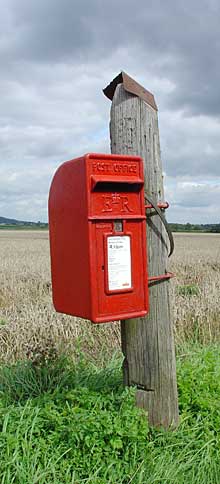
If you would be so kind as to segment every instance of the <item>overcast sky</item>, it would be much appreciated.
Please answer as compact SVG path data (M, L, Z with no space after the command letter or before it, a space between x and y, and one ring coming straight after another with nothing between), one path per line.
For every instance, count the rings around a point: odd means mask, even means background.
M0 28L0 90L1 94L0 121L0 215L24 220L47 221L47 201L49 185L55 170L61 162L88 152L110 152L108 131L110 102L101 91L122 69L154 94L159 110L159 123L162 158L165 177L165 194L171 205L168 216L168 221L179 222L220 223L220 4L219 0L194 0L182 2L171 0L108 1L104 0L0 0L1 11Z

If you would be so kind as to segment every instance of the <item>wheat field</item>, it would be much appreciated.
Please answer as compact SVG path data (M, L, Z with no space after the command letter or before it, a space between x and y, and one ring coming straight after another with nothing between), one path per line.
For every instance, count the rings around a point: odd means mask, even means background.
M0 230L0 362L13 362L19 359L30 358L34 360L42 358L50 358L63 351L72 353L84 351L93 356L102 355L106 359L106 352L110 355L120 347L120 328L119 323L99 325L93 325L89 322L65 315L56 313L52 304L48 231L14 231ZM204 343L218 341L220 336L220 234L174 234L175 240L175 252L171 259L169 269L176 273L176 278L170 281L172 301L175 337L178 344L194 340Z

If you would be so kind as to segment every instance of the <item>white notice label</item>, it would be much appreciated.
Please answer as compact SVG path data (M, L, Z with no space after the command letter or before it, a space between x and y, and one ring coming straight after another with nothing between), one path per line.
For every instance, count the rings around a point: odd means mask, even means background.
M130 240L130 236L109 236L107 239L107 248L108 270L108 287L110 291L119 290L125 290L131 288L131 255Z

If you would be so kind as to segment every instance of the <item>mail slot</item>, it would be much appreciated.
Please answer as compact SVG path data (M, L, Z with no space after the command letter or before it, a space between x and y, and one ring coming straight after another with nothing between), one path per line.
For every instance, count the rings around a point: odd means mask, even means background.
M88 319L95 323L99 323L144 316L148 311L147 257L146 252L146 219L144 203L144 186L143 163L140 157L100 154L88 154L82 157L65 162L58 168L51 185L49 199L49 226L53 300L55 309L60 312Z

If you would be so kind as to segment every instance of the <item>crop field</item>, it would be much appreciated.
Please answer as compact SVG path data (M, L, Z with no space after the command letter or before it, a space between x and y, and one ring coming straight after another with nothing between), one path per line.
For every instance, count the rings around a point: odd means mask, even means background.
M177 353L177 373L180 419L179 427L174 431L150 428L145 414L135 406L135 388L124 388L122 381L119 323L97 325L65 315L55 313L52 305L48 235L47 231L11 231L1 230L0 236L0 483L6 484L220 484L220 404L220 312L219 305L220 283L220 235L204 234L175 234L176 248L168 269L176 273L176 278L169 282L172 295L174 325Z
M49 358L54 354L72 351L81 341L81 349L89 353L100 352L104 344L111 339L110 346L117 347L119 343L118 327L112 328L109 324L103 331L103 327L95 328L90 324L72 317L56 313L52 304L50 268L48 233L44 231L29 232L31 231L0 231L0 251L1 255L0 278L0 319L1 323L0 332L0 355L2 360L6 362L29 358L33 360L40 358Z
M49 357L58 353L75 351L79 344L82 350L95 357L107 352L111 355L120 345L120 332L118 323L95 326L87 322L69 316L56 313L52 305L48 232L44 231L6 231L0 231L0 361L5 362L12 362L19 359ZM188 340L206 343L218 341L220 337L220 234L175 234L175 252L171 258L169 270L175 272L176 277L170 281L173 309L174 325L176 342L181 344Z

